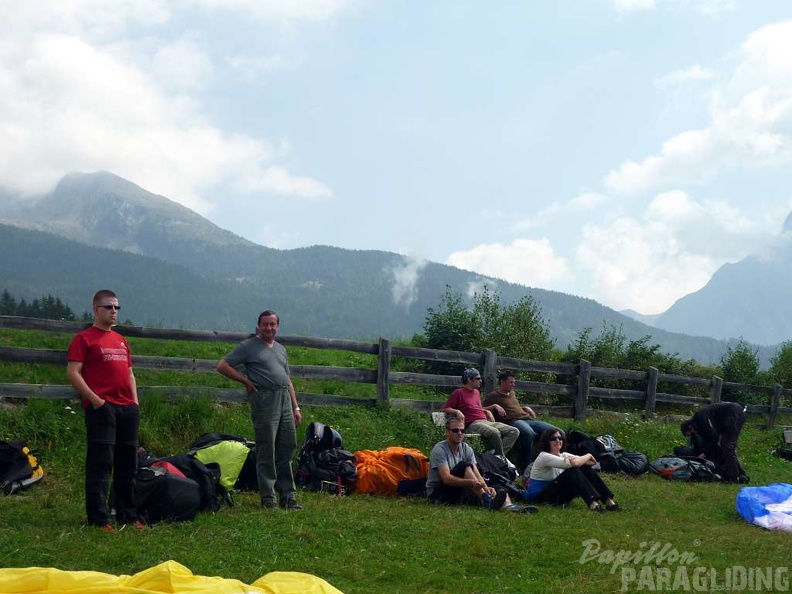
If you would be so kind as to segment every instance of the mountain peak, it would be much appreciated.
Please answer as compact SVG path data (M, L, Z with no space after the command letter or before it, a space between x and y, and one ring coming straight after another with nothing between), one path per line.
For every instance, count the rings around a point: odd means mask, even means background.
M30 202L14 213L14 219L7 222L20 227L47 231L87 244L158 257L163 251L178 246L190 245L195 252L207 244L246 246L256 245L217 226L186 207L163 196L154 194L123 178L107 171L98 171L93 173L73 172L63 177L52 192ZM42 219L41 213L47 213L46 219Z

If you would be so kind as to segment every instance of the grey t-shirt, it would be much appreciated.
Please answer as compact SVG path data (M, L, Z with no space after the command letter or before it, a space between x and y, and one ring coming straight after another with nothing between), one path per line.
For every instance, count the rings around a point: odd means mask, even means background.
M448 466L451 471L458 463L464 461L475 465L475 454L472 448L464 442L460 443L458 451L455 453L451 450L446 440L435 445L431 451L430 456L430 467L427 478L426 487L427 495L431 495L437 486L443 483L437 469L441 466Z
M257 388L265 390L287 388L289 384L289 378L290 374L286 349L276 341L271 348L256 336L240 342L225 358L226 362L233 367L244 365L246 375Z

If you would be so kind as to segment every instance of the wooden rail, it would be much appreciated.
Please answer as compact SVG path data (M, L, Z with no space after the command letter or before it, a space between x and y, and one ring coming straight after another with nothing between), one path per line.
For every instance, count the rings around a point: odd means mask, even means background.
M334 380L375 385L376 397L371 399L303 392L298 393L302 403L318 405L339 405L352 404L370 406L380 403L412 407L428 411L440 409L442 400L415 400L390 398L390 386L396 384L449 388L459 387L459 375L452 376L392 370L392 358L449 363L480 367L483 376L485 393L495 387L498 370L506 369L549 376L547 381L521 380L517 382L517 390L553 396L565 404L532 405L535 410L582 421L590 412L591 399L636 404L648 416L655 415L657 403L697 405L720 401L724 391L760 394L767 397L767 404L749 404L748 411L766 415L766 426L773 427L779 414L791 415L792 408L780 406L783 398L792 396L792 390L779 386L758 386L726 382L716 376L709 379L665 374L654 368L644 371L594 367L586 359L572 364L500 357L493 351L474 353L399 346L392 346L386 338L375 343L325 338L279 336L278 340L285 346L325 349L370 354L377 357L377 365L371 369L327 366L293 365L291 370L293 378L309 380ZM236 343L251 335L244 333L117 326L116 330L124 336L150 339ZM223 402L241 402L246 399L242 389L202 387L138 386L141 399L151 394L158 394L172 400L202 394ZM135 355L136 368L196 373L215 373L216 360ZM63 399L74 398L74 392L69 385L0 384L0 397ZM66 351L53 349L34 349L0 346L0 361L15 363L40 363L66 365ZM46 331L73 334L85 328L89 324L7 316L0 316L0 328ZM706 397L657 391L659 386L691 386L707 393ZM632 389L597 386L597 380L628 380L637 386Z

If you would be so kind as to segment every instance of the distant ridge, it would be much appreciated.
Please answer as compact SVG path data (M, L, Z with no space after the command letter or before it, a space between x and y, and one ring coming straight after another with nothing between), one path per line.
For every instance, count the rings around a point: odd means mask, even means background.
M75 311L84 311L95 288L111 286L123 296L125 316L144 325L230 330L253 329L257 315L264 307L278 310L283 320L281 331L286 334L366 339L407 338L420 331L428 308L436 308L447 288L464 295L485 284L499 292L503 303L511 303L529 294L539 304L559 349L564 349L587 327L596 335L606 326L620 327L629 341L649 336L667 352L708 364L717 362L729 342L688 336L651 327L589 299L517 285L437 263L417 263L395 253L316 246L291 250L278 250L257 245L220 228L185 207L108 172L70 174L50 193L22 203L12 196L0 193L0 249L7 255L0 265L0 279L11 292L28 299L53 292Z

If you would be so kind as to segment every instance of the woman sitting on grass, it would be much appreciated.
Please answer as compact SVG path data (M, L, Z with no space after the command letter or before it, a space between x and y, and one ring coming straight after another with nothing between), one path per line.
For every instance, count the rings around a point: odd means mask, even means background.
M541 451L536 458L531 468L529 484L523 495L526 500L536 503L566 504L579 496L584 500L590 510L599 512L620 510L614 499L614 495L592 467L597 464L597 460L590 454L578 456L562 451L564 446L564 435L561 430L554 428L546 430L540 435L539 442Z

